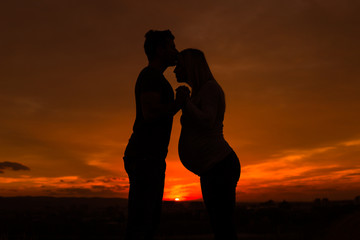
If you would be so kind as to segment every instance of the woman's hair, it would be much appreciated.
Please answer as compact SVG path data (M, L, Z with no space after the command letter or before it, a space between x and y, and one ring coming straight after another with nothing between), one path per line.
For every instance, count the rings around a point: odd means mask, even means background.
M213 80L215 80L213 76L206 60L205 56L203 52L197 49L193 49L189 48L184 50L179 53L179 58L183 59L183 63L187 73L187 76L188 80L191 79L193 89L198 90L202 85L208 81Z

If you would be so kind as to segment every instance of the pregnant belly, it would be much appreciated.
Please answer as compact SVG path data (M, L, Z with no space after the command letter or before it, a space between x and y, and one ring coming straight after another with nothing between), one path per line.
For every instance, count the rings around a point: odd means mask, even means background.
M198 175L206 169L207 169L209 164L213 161L214 154L216 154L216 149L214 146L214 140L208 138L208 139L201 138L194 136L185 136L180 136L179 147L179 156L181 161L185 168L194 173Z

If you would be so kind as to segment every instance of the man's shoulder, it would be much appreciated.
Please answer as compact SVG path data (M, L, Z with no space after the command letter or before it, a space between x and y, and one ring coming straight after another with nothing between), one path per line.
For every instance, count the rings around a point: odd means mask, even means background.
M143 81L155 81L159 79L163 79L163 77L162 73L161 73L155 69L150 67L144 67L139 74L138 79L138 80Z
M161 92L164 87L164 85L167 81L162 74L162 73L150 67L145 67L140 73L136 83L136 91L145 92Z

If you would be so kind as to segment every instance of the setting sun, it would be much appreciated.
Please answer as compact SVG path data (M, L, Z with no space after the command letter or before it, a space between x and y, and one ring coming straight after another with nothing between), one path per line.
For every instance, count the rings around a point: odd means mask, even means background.
M180 199L181 198L177 197L173 200L178 201L180 201Z

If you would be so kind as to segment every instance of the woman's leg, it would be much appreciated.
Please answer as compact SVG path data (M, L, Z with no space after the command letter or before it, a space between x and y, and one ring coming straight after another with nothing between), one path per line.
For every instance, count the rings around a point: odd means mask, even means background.
M231 240L237 239L236 231L234 221L234 213L236 201L236 186L240 176L240 163L235 153L232 153L225 159L215 166L205 174L200 177L203 199L208 212L216 240L224 239Z

